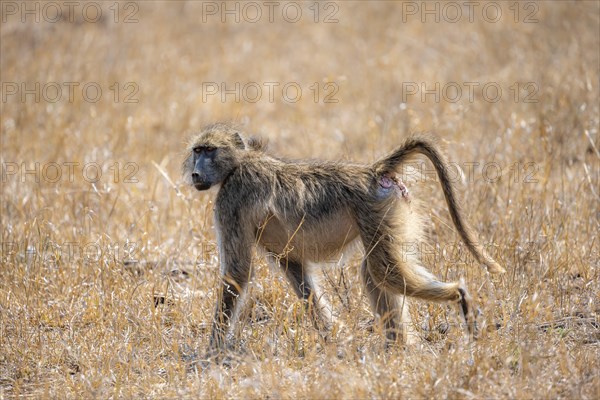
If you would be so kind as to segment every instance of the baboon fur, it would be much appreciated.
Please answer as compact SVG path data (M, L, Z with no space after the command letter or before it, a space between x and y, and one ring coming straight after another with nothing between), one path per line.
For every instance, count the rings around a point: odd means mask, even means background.
M374 312L382 319L388 341L395 341L409 314L401 309L405 295L426 300L458 302L470 333L474 330L473 306L465 285L461 282L442 282L424 268L416 255L403 250L402 243L412 243L419 238L422 223L399 188L395 177L401 164L420 152L433 163L439 177L452 220L459 234L474 257L492 273L501 273L505 270L488 255L463 217L453 184L449 178L448 164L431 136L412 135L391 153L371 164L328 161L291 161L269 155L260 141L243 139L238 130L227 124L219 123L206 127L190 142L188 155L183 165L184 179L199 190L218 187L214 210L222 278L213 324L209 352L218 353L226 347L226 337L234 321L237 306L251 276L252 244L256 244L280 265L298 296L306 300L313 312L315 324L326 330L330 327L329 317L308 264L324 262L323 256L331 256L332 247L340 253L353 242L360 241L364 249L361 275Z

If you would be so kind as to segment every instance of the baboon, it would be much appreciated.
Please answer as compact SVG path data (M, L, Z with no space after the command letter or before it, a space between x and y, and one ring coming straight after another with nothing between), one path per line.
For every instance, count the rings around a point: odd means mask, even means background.
M452 220L459 234L474 257L492 273L501 273L505 270L488 255L463 217L454 188L449 178L448 164L431 136L413 135L391 153L369 165L346 162L318 161L291 161L270 155L259 140L243 140L238 130L229 125L220 123L206 127L190 143L188 156L183 164L184 178L200 192L217 186L214 214L222 276L209 346L209 354L217 354L226 347L226 338L236 316L236 308L252 274L251 260L253 244L264 250L271 260L279 264L299 297L306 300L313 315L315 324L327 330L331 325L316 282L311 273L310 264L324 262L323 257L330 254L332 248L340 252L355 241L361 243L364 250L364 259L360 268L363 282L374 312L382 321L387 341L394 341L402 330L402 320L409 315L400 309L406 295L426 300L457 302L470 332L474 331L474 317L470 297L463 282L444 283L424 268L414 252L407 252L405 244L418 240L421 221L411 206L408 191L396 173L402 163L418 153L425 155L432 162L439 177Z

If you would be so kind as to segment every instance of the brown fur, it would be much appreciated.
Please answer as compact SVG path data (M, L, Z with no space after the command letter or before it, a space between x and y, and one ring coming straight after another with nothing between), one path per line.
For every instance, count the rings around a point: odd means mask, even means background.
M505 271L487 254L464 219L453 186L448 177L447 163L431 137L412 136L390 154L370 165L328 161L288 161L267 154L259 140L244 142L237 130L226 124L215 124L206 128L191 142L190 151L183 168L186 179L201 191L220 184L215 203L215 217L223 280L216 309L210 347L214 353L224 348L226 335L236 314L236 305L252 274L251 250L256 243L279 263L299 297L311 302L316 324L328 328L329 322L315 281L309 272L307 263L327 261L334 251L339 252L358 239L364 247L365 257L360 271L374 312L382 319L389 340L395 340L397 331L402 329L401 320L408 315L402 307L404 295L428 300L459 302L470 331L474 330L473 311L467 290L461 282L446 283L440 281L423 267L417 255L404 253L402 243L413 243L419 232L421 223L402 194L406 188L395 183L394 173L405 160L418 153L426 155L433 163L439 176L453 222L470 251L493 273Z

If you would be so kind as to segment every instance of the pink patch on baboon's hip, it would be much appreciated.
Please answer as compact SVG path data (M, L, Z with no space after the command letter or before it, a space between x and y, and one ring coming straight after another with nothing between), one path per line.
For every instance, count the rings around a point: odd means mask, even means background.
M406 186L401 179L396 176L390 176L384 175L379 178L379 184L382 188L387 190L392 189L398 198L404 198L405 200L410 201L409 196L409 192Z
M380 186L387 189L391 188L394 183L389 177L385 176L383 176L380 180L379 182Z

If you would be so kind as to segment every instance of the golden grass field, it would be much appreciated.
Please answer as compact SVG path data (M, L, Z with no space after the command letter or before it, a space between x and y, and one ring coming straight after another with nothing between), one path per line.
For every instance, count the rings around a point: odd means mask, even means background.
M0 37L2 202L2 248L0 274L0 397L83 398L439 398L596 399L600 397L600 187L599 85L600 7L598 2L478 3L470 19L464 4L458 21L454 4L430 2L283 2L271 11L264 3L181 2L76 2L72 14L63 2L2 2ZM281 273L258 258L233 365L190 369L186 360L207 347L219 271L212 220L212 193L198 192L182 184L181 169L187 138L204 125L218 121L232 121L250 134L266 138L273 153L292 158L312 157L370 162L390 150L411 132L431 132L440 138L448 158L462 168L465 178L456 180L469 219L494 257L509 271L501 277L491 276L468 255L455 233L441 192L428 164L414 164L404 177L414 199L422 199L428 240L418 246L429 269L445 280L464 278L480 310L481 338L467 341L455 306L414 301L410 304L417 344L385 349L359 280L360 250L342 267L326 267L322 279L336 316L334 341L322 342Z

